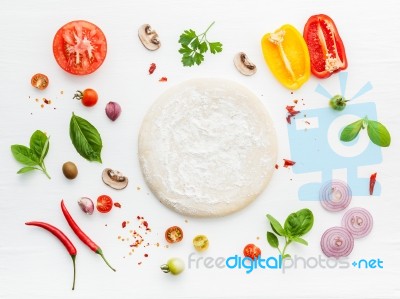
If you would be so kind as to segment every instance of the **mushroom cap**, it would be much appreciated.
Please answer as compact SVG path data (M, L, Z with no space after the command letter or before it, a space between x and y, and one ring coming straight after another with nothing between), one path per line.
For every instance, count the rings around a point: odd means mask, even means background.
M105 168L102 173L102 179L104 183L114 189L119 190L124 189L128 184L128 178L118 171L114 170L110 168Z
M239 72L243 74L243 75L250 76L256 73L257 69L256 65L252 63L244 52L238 52L234 57L234 63Z
M151 28L152 27L148 24L143 24L143 25L139 27L138 34L140 40L146 49L153 51L158 49L161 47L161 43L158 36L157 32Z

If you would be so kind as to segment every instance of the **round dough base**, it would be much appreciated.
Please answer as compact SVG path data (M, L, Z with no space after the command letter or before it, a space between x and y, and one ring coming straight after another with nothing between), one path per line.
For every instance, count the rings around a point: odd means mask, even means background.
M183 215L206 217L227 215L245 207L259 195L267 185L273 173L277 157L277 142L275 130L269 115L256 95L243 86L231 81L220 79L193 79L182 83L170 89L160 96L150 109L143 121L139 136L139 160L144 177L150 189L163 204Z

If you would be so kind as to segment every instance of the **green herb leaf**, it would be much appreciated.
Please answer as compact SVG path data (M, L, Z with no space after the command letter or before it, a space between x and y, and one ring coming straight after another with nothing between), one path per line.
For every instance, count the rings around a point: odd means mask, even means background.
M267 213L267 217L270 222L271 226L277 234L281 236L285 236L286 235L285 231L279 222L272 216L268 214Z
M291 255L289 254L284 254L282 257L282 259L291 258Z
M49 149L47 139L48 141L48 138L45 133L39 130L36 130L32 135L30 139L30 148L34 153L41 163L47 154ZM45 147L46 141L47 143L47 147L45 151L43 151ZM44 156L43 157L43 158L40 157Z
M279 241L277 237L274 233L268 231L267 234L267 240L270 246L274 248L278 248L279 246Z
M212 42L214 43L209 43L210 51L213 55L214 54L218 53L222 51L222 47L223 45L219 42Z
M186 66L193 66L195 62L193 57L189 55L183 55L182 59L181 60L183 65Z
M34 166L39 165L39 157L36 156L33 150L23 145L12 145L11 148L12 153L15 159L19 162L27 166Z
M308 209L303 209L289 215L286 220L284 225L284 229L286 233L286 237L287 236L291 237L291 240L294 237L299 237L304 235L311 230L312 227L314 222L314 218L312 212Z
M363 126L363 124L364 120L362 119L352 123L345 127L341 133L340 140L346 142L348 142L354 140L358 135Z
M222 51L222 44L219 42L209 42L207 39L207 33L214 23L214 21L206 30L204 33L197 35L195 31L191 29L185 31L180 35L179 42L181 44L181 48L177 51L183 55L181 61L183 66L187 66L200 65L204 60L204 55L209 49L212 54L215 54Z
M193 39L197 37L196 32L191 29L189 30L185 30L183 34L181 34L179 39L179 43L185 46L189 46L189 45Z
M35 170L41 170L38 168L30 166L28 166L21 168L17 173L17 174L21 174Z
M97 129L90 123L86 120L78 116L73 113L70 122L70 137L73 144L78 153L84 158L90 161L96 161L102 163L101 156L102 144L102 140L100 135Z
M291 238L291 240L304 245L308 246L308 242L305 240L299 237L295 237Z
M368 120L367 130L370 140L375 144L382 147L387 147L390 145L391 141L391 137L389 132L384 125L383 125L379 122L378 121Z

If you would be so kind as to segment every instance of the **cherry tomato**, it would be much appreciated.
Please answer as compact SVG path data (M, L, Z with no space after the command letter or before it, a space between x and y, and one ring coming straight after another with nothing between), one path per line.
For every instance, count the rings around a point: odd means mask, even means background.
M166 264L160 266L161 270L165 273L170 273L174 275L178 275L183 272L185 268L185 264L183 260L179 258L172 258L168 260Z
M251 258L253 260L257 259L260 254L261 256L261 250L256 245L252 244L247 244L244 249L243 252L244 256L247 257Z
M105 59L107 51L107 42L104 34L100 28L89 22L82 20L78 20L67 23L58 30L53 41L53 53L56 60L60 67L70 74L79 75L87 75L97 70L102 64Z
M112 198L106 195L102 195L98 197L96 206L97 210L101 213L107 213L111 210L113 206L113 203Z
M73 98L81 101L84 106L91 107L95 105L97 103L98 99L98 95L96 91L90 88L86 89L83 92L78 90L74 96Z
M33 75L31 79L31 85L36 88L40 90L41 90L45 89L48 85L49 84L49 80L47 76L43 74L40 73L36 73L38 74Z
M193 244L196 250L199 251L204 251L209 248L209 243L208 238L204 235L197 235L193 240Z
M180 242L183 238L183 232L181 228L177 226L172 226L166 230L165 235L166 240L170 243L175 243Z

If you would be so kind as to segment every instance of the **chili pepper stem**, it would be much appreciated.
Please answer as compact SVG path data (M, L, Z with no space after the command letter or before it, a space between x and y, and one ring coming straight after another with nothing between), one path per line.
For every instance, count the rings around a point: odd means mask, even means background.
M104 256L104 255L101 249L99 247L96 252L96 253L100 255L107 265L115 272L117 271L109 264L109 263Z
M76 255L71 255L73 262L73 282L72 289L73 291L75 287L76 271L76 262L75 264Z

